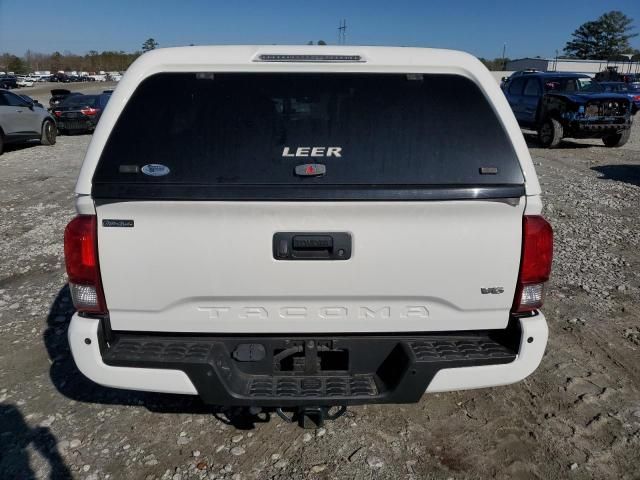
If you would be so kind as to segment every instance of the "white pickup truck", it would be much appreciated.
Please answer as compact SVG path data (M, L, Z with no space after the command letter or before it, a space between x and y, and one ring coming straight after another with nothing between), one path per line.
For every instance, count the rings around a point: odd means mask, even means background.
M415 48L324 46L223 46L160 49L144 54L128 69L105 110L89 146L76 187L76 216L65 231L65 254L70 287L76 311L68 331L76 366L91 380L108 387L196 395L214 405L258 407L297 412L299 418L331 416L352 404L417 402L424 393L504 385L522 380L539 366L547 340L547 324L540 309L552 259L552 230L541 215L540 187L523 136L505 98L492 76L476 58L462 52Z

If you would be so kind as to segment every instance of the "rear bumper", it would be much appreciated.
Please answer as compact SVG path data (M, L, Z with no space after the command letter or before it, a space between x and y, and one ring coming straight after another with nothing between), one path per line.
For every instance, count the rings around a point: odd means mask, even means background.
M100 320L74 315L69 330L69 339L74 359L82 374L104 386L146 391L200 395L205 402L220 405L291 406L314 405L342 405L372 403L405 403L418 401L424 392L437 392L504 385L522 380L534 371L540 363L547 341L547 326L544 316L540 313L535 316L515 320L514 328L499 332L459 332L450 334L370 335L327 337L196 337L147 335L116 332L109 342L105 341ZM344 358L339 354L329 360L331 371L319 366L325 360L291 361L292 371L284 371L289 367L274 367L273 350L280 353L282 345L296 345L311 339L315 342L314 348L335 351L348 350L348 370L340 370ZM261 342L266 349L263 361L241 362L233 359L231 352L236 350L239 344ZM315 371L315 364L323 371Z
M85 119L80 118L76 119L57 119L56 124L57 128L61 130L79 130L77 131L92 130L96 128L97 121L90 119Z

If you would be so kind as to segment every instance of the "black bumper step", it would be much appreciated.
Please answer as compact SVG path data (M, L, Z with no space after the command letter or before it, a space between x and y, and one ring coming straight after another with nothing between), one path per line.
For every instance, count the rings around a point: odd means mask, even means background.
M429 334L306 336L171 336L152 334L109 332L109 341L101 340L103 362L113 366L182 370L187 374L206 404L275 407L342 405L373 403L408 403L418 401L439 369L508 363L516 359L520 333L516 327L502 331L466 332Z
M378 394L377 386L373 375L361 375L359 376L342 376L320 377L316 376L257 378L250 381L248 395L252 397L274 397L279 398L296 397L315 398L354 397L373 396Z
M430 362L464 360L472 360L491 359L512 361L514 358L514 352L508 347L490 339L465 339L448 341L442 340L408 342L411 348L419 362Z

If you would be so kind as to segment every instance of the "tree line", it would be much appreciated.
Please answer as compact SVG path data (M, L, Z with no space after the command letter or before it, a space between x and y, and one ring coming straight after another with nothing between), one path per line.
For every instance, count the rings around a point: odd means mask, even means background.
M124 71L142 52L129 53L122 51L90 51L84 55L75 54L67 51L48 54L28 50L22 57L7 53L0 54L0 71L9 71L19 74L24 74L37 71L49 71L53 72L64 71L85 71L89 72L108 71Z
M92 50L83 55L79 55L68 51L62 53L58 51L49 54L27 50L22 57L8 53L0 53L0 71L11 72L18 74L25 74L37 71L49 71L53 72L64 71L83 71L95 73L101 71L124 71L143 53L156 48L160 45L153 38L149 38L142 45L142 50L131 53L121 51L104 51L100 52Z

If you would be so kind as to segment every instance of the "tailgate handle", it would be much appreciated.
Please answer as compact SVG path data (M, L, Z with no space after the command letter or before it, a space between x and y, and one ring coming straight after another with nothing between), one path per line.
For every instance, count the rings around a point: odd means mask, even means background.
M317 236L315 235L298 235L293 237L292 248L294 251L299 250L333 250L333 238L328 235Z
M273 254L275 259L280 260L348 260L351 256L352 242L350 233L340 232L279 232L274 234L273 239Z

